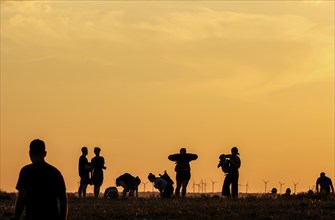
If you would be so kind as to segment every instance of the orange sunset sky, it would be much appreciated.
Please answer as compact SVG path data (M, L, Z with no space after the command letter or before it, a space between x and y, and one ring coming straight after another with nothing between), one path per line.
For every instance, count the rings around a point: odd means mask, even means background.
M77 191L78 184L78 162L81 146L87 146L89 150L88 160L93 157L93 148L100 145L107 168L102 189L115 185L115 178L126 172L137 175L146 183L148 172L163 173L165 169L175 179L174 164L166 158L170 154L177 153L181 147L186 147L189 152L198 154L198 160L191 163L192 178L187 191L193 192L192 184L206 179L208 192L212 190L211 179L216 182L214 191L221 191L224 174L217 167L219 154L230 152L231 147L237 146L242 160L240 171L240 192L245 192L248 183L248 192L264 192L264 180L269 180L268 190L275 187L279 190L279 182L285 183L283 190L289 187L294 190L293 182L298 183L297 192L306 191L314 185L321 171L334 180L334 1L295 1L1 1L1 168L0 189L14 192L20 169L30 162L28 154L30 141L36 138L44 139L47 149L46 160L62 172L69 192Z

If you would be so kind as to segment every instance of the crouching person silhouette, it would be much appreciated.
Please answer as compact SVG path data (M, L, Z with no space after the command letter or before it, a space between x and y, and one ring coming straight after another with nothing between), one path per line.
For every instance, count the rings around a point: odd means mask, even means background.
M163 198L171 198L171 196L173 193L174 188L173 185L174 182L172 180L166 172L166 170L163 175L160 175L160 177L155 177L155 175L151 173L149 173L148 177L149 181L153 183L155 188L159 190L160 192L160 196Z
M134 197L134 192L137 199L138 195L138 186L140 185L141 181L138 176L135 177L129 174L130 173L125 173L117 178L116 181L116 186L120 186L123 187L123 197L125 197L129 192L129 197Z
M116 187L109 187L105 190L104 194L104 198L108 198L117 199L118 197L118 191Z
M65 184L62 174L54 167L46 162L44 159L46 155L45 144L42 140L35 139L30 144L30 149L29 153L32 164L27 165L21 169L16 187L18 194L16 201L14 219L19 219L25 208L25 220L40 220L44 219L53 220L63 220L67 219L67 200Z

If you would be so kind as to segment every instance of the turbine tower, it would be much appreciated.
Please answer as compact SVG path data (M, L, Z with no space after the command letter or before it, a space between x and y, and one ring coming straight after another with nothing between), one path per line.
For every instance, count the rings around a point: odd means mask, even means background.
M144 185L144 192L146 192L146 184L149 182L145 182L141 183Z
M296 191L297 185L300 183L296 182L298 183L294 182L293 181L294 187L294 194L296 194Z
M279 182L280 186L280 194L282 194L282 186L286 183L283 183Z
M201 180L199 184L201 185L201 191L203 194L204 190L204 186L203 188L204 183L202 179Z
M205 181L203 183L204 189L205 194L206 193L206 189L207 185L206 178Z
M194 179L193 180L193 193L195 193L195 184L196 186Z
M248 181L245 186L246 186L246 194L248 194L248 186L249 188Z
M265 195L267 191L267 183L271 181L270 180L264 181L263 179L263 181L265 185Z
M210 179L212 183L212 193L214 193L214 187L215 183L216 183L218 182L211 180L213 179Z

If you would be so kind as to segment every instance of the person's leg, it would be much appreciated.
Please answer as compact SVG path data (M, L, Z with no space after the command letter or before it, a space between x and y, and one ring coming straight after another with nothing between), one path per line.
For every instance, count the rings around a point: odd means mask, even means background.
M180 189L182 185L182 181L178 181L177 179L177 183L175 191L175 194L178 198L180 194Z
M227 174L224 181L222 189L222 196L225 196L230 197L230 190L231 178L229 174Z
M189 180L183 180L182 183L182 197L185 197L186 196L187 188L187 187Z
M125 188L123 191L123 197L126 197L127 193L127 190Z
M87 184L81 184L82 186L81 185L82 189L82 193L84 198L86 198Z
M80 198L83 192L82 184L80 184L78 190L78 195Z
M97 184L95 185L94 186L94 191L95 197L98 197L100 192L100 186L102 185Z
M232 182L231 180L232 186L232 196L233 198L237 198L238 196L238 181L239 175L238 173L234 173L232 176Z
M162 196L164 198L171 198L171 196L173 192L173 186L169 184L168 184L165 189Z
M132 188L129 192L129 197L134 197L134 190Z

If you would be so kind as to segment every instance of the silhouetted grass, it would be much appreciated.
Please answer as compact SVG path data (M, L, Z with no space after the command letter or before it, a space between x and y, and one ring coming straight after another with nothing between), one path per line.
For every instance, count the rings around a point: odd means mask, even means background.
M130 219L223 219L227 220L234 219L260 219L264 220L271 219L316 219L331 220L335 219L335 196L322 197L317 195L305 195L303 194L295 196L274 198L270 197L259 197L251 196L237 200L229 199L224 199L218 196L211 197L209 196L201 196L184 198L162 199L151 196L147 198L119 198L118 200L98 198L98 199L91 197L84 199L77 198L73 194L69 194L69 219L82 220ZM0 219L9 219L14 212L15 194L1 193L0 198L1 204L0 215Z

